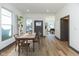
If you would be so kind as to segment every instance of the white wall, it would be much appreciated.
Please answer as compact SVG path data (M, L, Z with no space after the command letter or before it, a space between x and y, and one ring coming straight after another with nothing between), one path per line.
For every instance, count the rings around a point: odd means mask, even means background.
M22 15L22 13L14 7L9 4L0 4L0 14L1 14L1 7L3 7L9 10L13 13L13 18L12 18L12 21L13 21L13 34L17 33L17 29L16 29L16 15ZM2 49L16 40L12 38L7 40L9 40L1 41L1 29L0 29L0 51ZM1 16L0 16L0 21L1 21ZM0 23L1 24L1 23ZM1 26L1 25L0 25Z
M33 20L33 24L34 22L34 20L43 20L43 35L45 36L46 35L45 28L45 21L47 17L52 16L53 16L53 19L55 19L54 14L41 14L35 13L31 13L29 14L25 14L24 18L25 16L24 25L25 25L24 28L24 32L26 32L26 24L25 26L26 19L30 18L31 19ZM34 24L33 25L33 33L34 31ZM52 23L53 23L53 22L52 21Z
M68 4L58 12L56 14L56 19L55 28L56 32L55 30L55 34L59 39L60 37L60 18L65 16L70 15L69 26L69 42L70 44L69 45L78 51L79 51L79 11L78 13L79 9L79 4Z

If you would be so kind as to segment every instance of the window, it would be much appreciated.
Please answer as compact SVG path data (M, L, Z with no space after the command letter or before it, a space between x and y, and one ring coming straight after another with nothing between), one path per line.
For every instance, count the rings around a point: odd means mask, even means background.
M55 17L53 16L50 16L46 17L46 26L48 31L50 31L50 29L54 29L55 23Z
M31 19L27 19L26 22L26 32L32 32L32 20Z
M12 37L12 13L6 9L5 8L1 8L1 27L2 37L2 41L6 40Z

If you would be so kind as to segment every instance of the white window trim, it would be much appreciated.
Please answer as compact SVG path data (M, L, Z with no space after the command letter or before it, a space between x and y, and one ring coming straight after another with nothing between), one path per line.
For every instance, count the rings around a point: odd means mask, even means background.
M12 13L11 16L12 17L11 20L12 25L11 23L12 28L11 32L12 30L12 37L13 35L13 12L10 10L4 7L1 7L0 9L0 13L2 16L1 11L2 8L7 10L8 11ZM2 25L1 22L1 15L0 18L0 33L1 31L0 35L1 33L0 38L0 43L2 41L2 37L1 26ZM7 39L3 41L9 40ZM10 37L9 39L11 39Z

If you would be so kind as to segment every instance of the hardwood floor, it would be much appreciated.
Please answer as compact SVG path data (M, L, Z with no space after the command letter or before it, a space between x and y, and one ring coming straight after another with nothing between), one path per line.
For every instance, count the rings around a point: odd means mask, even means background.
M36 43L35 52L32 51L32 48L30 48L29 56L79 56L79 54L70 48L69 49L68 42L67 41L63 41L57 40L54 36L54 35L49 34L45 39L43 38L42 37L41 42L40 49L38 49L38 45ZM15 51L14 45L12 46L8 49L6 49L6 50L1 52L1 56L17 56L18 55L17 51ZM22 52L21 56L25 56L24 52L23 54Z

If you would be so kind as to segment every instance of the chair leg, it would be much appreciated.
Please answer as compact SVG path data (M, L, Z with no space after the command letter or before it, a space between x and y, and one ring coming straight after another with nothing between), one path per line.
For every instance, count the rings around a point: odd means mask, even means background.
M15 46L15 52L16 50L16 44Z
M0 52L0 57L1 55L1 50Z
M18 46L18 56L20 56L20 46Z
M39 39L38 46L39 44L39 50L40 48L40 41Z
M35 51L34 48L35 48L34 45L34 41L33 44L33 52Z
M25 47L26 53L27 57L28 55L28 47Z
M29 55L29 46L26 48L28 48L27 53L28 57Z
M17 49L17 43L15 43L15 52Z

